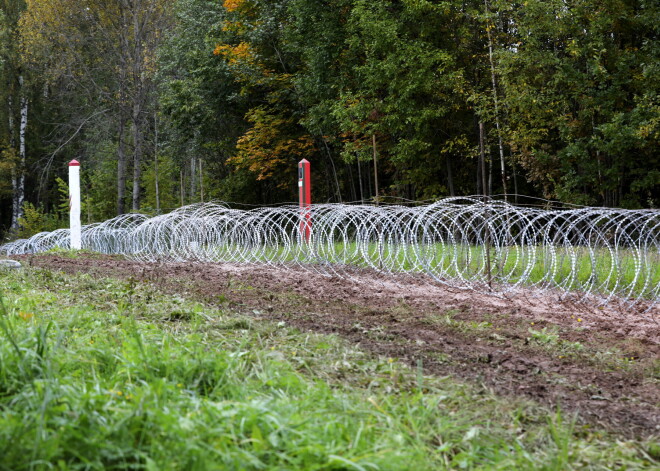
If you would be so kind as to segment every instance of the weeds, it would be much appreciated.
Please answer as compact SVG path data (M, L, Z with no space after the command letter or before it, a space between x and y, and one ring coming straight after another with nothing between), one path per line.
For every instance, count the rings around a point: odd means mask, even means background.
M545 326L540 330L535 330L530 328L528 332L532 335L531 339L543 345L557 345L560 341L558 333L556 328L551 328L549 331Z
M64 275L47 276L39 271L27 270L0 278L0 290L7 294L0 304L0 470L45 469L292 469L355 470L454 469L532 469L559 470L581 467L592 469L647 469L657 464L657 448L646 442L608 440L597 435L578 436L571 420L559 411L550 413L530 403L499 398L490 393L449 379L424 376L421 363L411 370L394 359L375 358L332 336L314 335L226 310L212 309L179 297L159 294L151 285L135 280L129 282ZM130 306L121 304L129 296Z

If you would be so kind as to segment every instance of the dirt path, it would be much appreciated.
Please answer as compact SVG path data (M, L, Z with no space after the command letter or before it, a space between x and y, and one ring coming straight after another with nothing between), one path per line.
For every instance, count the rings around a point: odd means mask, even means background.
M512 299L502 299L474 293L449 290L409 278L383 277L367 272L355 272L351 280L322 276L296 268L286 270L259 266L203 264L143 264L112 257L94 255L71 258L52 255L16 257L29 265L73 273L85 272L103 276L123 277L156 284L169 292L178 292L258 317L284 321L299 328L341 335L377 354L401 359L415 366L421 365L428 373L454 376L484 385L500 394L522 396L550 406L560 405L563 410L579 413L582 425L603 427L625 436L647 437L660 434L660 325L650 316L553 303L548 299L520 295Z

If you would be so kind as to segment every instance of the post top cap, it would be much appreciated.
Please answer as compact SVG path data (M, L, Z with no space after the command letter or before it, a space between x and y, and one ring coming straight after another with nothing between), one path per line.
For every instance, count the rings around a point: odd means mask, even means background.
M303 158L300 162L299 160L299 164L308 163L310 162L307 159Z
M76 160L74 159L69 162L68 166L80 166L80 163Z

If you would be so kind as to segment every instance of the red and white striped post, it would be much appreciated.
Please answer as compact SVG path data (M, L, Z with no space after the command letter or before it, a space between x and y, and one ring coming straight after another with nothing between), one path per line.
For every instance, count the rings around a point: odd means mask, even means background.
M311 219L311 179L310 162L303 158L298 165L298 177L299 197L300 217L301 215L300 226L300 231L301 237L307 244L310 241L312 224Z
M80 163L75 159L69 162L69 191L70 213L70 248L78 250L82 249L81 242L81 219L80 215L81 209L80 184Z

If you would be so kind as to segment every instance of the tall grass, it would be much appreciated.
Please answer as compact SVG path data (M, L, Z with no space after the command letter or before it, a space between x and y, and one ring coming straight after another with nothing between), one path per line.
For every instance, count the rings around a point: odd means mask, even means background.
M0 291L5 295L0 307L0 470L62 469L289 470L526 469L562 470L571 468L602 469L645 469L656 464L647 452L648 443L604 439L600 433L578 434L570 416L545 410L529 403L498 398L490 392L446 378L425 377L390 359L372 357L332 336L311 335L277 324L207 307L174 295L165 296L146 283L67 275L41 270L0 274Z

